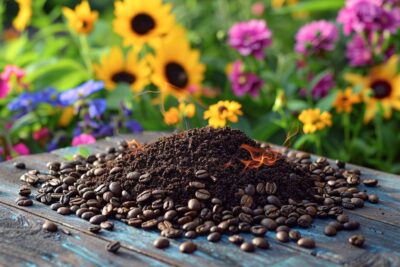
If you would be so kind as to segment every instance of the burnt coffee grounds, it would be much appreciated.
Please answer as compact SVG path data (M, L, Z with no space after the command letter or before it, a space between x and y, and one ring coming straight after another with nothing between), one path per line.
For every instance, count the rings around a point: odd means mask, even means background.
M171 192L170 196L178 205L185 205L194 195L196 188L189 186L190 182L203 182L211 196L220 199L225 207L232 207L238 204L241 200L234 195L250 184L254 185L269 182L276 186L275 193L283 202L290 198L297 201L310 198L308 191L313 185L313 181L311 177L294 164L281 157L277 153L277 161L272 165L263 165L259 168L247 168L243 162L251 159L250 153L240 146L246 144L255 148L260 148L259 144L249 138L241 131L228 128L216 129L206 127L183 132L164 138L150 144L125 150L123 154L114 161L107 162L103 175L89 177L89 181L96 185L118 181L122 184L122 188L128 192L135 198L145 190L166 190ZM266 204L266 196L254 194L253 206ZM207 172L206 178L200 179L196 176L196 172L203 170ZM139 175L131 179L127 179L128 174L136 171ZM111 170L116 167L121 167L121 172L110 174ZM144 180L141 176L147 176Z

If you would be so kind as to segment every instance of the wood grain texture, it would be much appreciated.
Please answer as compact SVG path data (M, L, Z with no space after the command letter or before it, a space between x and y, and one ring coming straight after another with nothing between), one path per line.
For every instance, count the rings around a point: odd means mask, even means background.
M367 204L366 208L349 212L351 217L361 223L361 229L355 232L364 234L367 239L365 250L353 247L347 243L347 239L354 232L341 232L334 238L325 236L322 231L326 221L316 220L311 229L299 229L303 236L313 237L317 242L317 248L312 250L303 249L292 243L282 244L274 240L274 236L272 232L267 233L272 249L249 254L241 251L233 245L228 242L226 236L219 244L209 243L203 238L195 239L200 249L193 255L180 254L177 247L182 240L172 241L172 247L164 251L153 249L152 244L153 240L159 235L155 232L150 232L128 226L120 222L115 222L115 231L104 231L97 237L86 230L90 223L73 216L61 216L42 204L37 202L30 208L16 207L42 218L49 218L77 231L83 236L89 236L102 242L109 240L120 240L126 250L139 255L151 257L161 262L177 266L228 266L260 266L264 265L273 266L335 266L339 265L360 266L364 265L373 266L399 266L400 252L400 182L400 177L362 168L363 177L373 177L379 179L379 186L375 188L365 188L369 192L378 194L382 202L378 204ZM22 173L11 166L12 162L0 164L0 203L12 206L20 184L19 177ZM39 155L35 155L19 159L25 162L29 168L45 169L46 162L52 160L58 160L68 154L75 153L77 148L66 148L50 153ZM133 138L144 144L159 137L161 133L147 133L143 135L122 136L98 142L88 147L92 153L102 152L107 146L115 146L116 140L129 139ZM88 249L88 245L84 241L80 242L83 251ZM74 253L79 255L80 251L78 248ZM246 238L251 239L248 234Z

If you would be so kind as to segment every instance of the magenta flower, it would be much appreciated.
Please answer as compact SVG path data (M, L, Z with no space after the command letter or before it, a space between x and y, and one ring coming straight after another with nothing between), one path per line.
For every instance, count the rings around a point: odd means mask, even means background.
M320 79L312 89L312 96L317 99L323 98L323 97L327 96L329 92L335 85L335 83L333 75L330 73L328 73Z
M319 54L325 51L330 51L334 49L336 42L338 38L338 29L334 24L324 20L318 20L305 25L300 29L296 35L296 41L295 50L299 53L304 55L315 54Z
M360 33L364 32L369 33L373 31L379 31L381 32L386 30L392 33L395 33L400 25L399 13L398 9L389 10L384 8L382 0L348 0L345 7L340 10L337 20L339 23L343 24L343 28L345 35L349 35L352 32Z
M13 65L7 65L3 71L0 75L0 99L5 98L8 94L11 88L10 82L13 75L15 76L18 84L20 86L26 87L26 86L22 81L23 77L25 76L25 72L21 69Z
M8 82L9 81L6 81L1 78L0 79L0 99L2 99L6 97L7 97L8 94L10 90L10 86Z
M244 67L242 61L235 61L233 65L231 73L229 74L229 78L232 83L232 87L233 93L237 96L242 96L247 93L254 97L258 96L259 92L265 82L259 78L255 73L244 72Z
M26 145L22 143L19 143L15 145L14 144L13 149L17 154L22 156L23 155L28 155L30 154L30 150L29 149Z
M261 2L257 2L252 5L251 10L253 14L253 15L258 16L264 15L263 14L265 10L265 6L264 3L260 1Z
M77 146L87 144L91 144L96 142L96 139L91 135L84 133L74 137L72 141L72 146Z
M45 139L49 136L49 129L46 127L44 127L34 132L33 133L33 139L37 141Z
M272 44L272 33L264 20L257 20L253 19L253 20L242 22L237 23L230 28L229 33L229 45L238 51L241 55L245 56L252 55L256 58L260 60L264 59L264 49Z

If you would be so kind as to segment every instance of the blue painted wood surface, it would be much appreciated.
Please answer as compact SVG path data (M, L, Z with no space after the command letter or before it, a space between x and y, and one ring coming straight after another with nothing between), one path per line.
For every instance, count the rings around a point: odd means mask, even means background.
M102 246L93 246L90 240L97 240L104 245L110 240L117 240L121 242L125 250L141 264L150 265L199 266L336 266L345 264L356 266L400 266L400 177L362 168L363 177L373 177L379 179L379 186L375 188L362 188L380 196L381 204L366 204L366 208L350 211L350 217L361 223L361 228L354 232L340 232L336 237L328 237L323 234L323 229L327 222L323 220L315 220L311 229L298 229L302 235L314 238L317 243L317 247L311 250L300 248L294 243L280 243L274 240L274 233L269 231L266 235L271 245L271 249L264 251L259 250L255 253L246 253L229 243L226 236L217 244L207 242L203 236L195 240L199 248L193 255L179 253L178 246L184 239L173 240L171 247L165 250L156 250L151 243L158 237L158 233L134 228L115 220L115 231L103 231L98 235L94 235L87 230L89 223L73 215L63 216L56 213L43 204L35 202L33 207L24 208L15 206L14 202L20 185L19 176L22 174L12 167L12 162L0 164L0 204L18 211L25 212L39 219L47 218L54 221L75 232L73 236L64 238L57 243L68 253L68 257L75 257L75 262L82 266L99 266L110 265L109 257L116 257L106 252ZM21 159L29 165L39 169L45 169L46 162L76 152L76 148L66 148L50 154L35 155ZM88 147L94 153L103 151L106 146L115 145L115 141L119 139L134 138L143 143L154 139L160 135L156 133L149 133L144 135L123 137L102 141ZM362 249L351 246L347 241L348 237L356 232L366 236L366 246ZM128 261L128 255L126 260L122 257L111 264L117 266ZM53 260L57 260L60 255L54 255ZM246 239L251 240L251 235L245 235ZM0 250L0 261L3 254Z

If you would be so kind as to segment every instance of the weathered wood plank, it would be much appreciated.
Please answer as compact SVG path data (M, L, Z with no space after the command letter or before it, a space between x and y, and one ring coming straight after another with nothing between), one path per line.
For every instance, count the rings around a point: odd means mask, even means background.
M60 230L56 233L51 233L41 230L43 219L30 213L25 212L10 206L0 204L0 265L7 266L19 266L26 265L35 266L104 266L108 265L119 266L128 266L133 264L136 266L152 266L161 267L167 265L148 257L133 252L127 249L123 248L116 254L109 253L105 249L107 242L88 235L84 235L67 227L62 227L72 233L68 236ZM81 246L85 243L85 247Z

